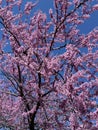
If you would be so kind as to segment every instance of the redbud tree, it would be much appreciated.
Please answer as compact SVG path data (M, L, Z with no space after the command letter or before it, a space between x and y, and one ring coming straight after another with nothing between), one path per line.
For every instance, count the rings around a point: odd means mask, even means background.
M93 0L53 0L53 10L51 7L47 15L40 10L34 12L33 9L37 7L38 2L34 2L30 1L26 3L22 0L0 0L0 128L11 130L98 130L98 64L98 28L94 28L92 31L87 34L81 34L78 28L87 18L89 18L91 13L98 10L98 4L92 4Z

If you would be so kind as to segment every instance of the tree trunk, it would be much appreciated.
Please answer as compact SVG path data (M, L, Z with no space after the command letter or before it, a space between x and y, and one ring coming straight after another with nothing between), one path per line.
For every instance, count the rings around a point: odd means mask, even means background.
M35 117L40 105L40 101L38 101L36 110L33 114L33 116L31 113L30 117L29 128L31 130L35 130L35 125L34 121Z
M35 130L34 127L34 119L30 122L29 127L30 130Z

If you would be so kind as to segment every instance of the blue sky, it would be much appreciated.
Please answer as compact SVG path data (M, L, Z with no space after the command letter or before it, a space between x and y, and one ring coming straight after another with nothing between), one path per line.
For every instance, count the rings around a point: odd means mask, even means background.
M85 22L84 23L80 25L79 30L80 28L81 33L86 33L84 34L88 33L97 26L98 28L98 11L96 11L92 13L89 19L85 20Z

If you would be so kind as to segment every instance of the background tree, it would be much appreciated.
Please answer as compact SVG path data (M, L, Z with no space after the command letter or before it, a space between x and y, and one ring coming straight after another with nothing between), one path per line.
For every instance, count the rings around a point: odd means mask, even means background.
M95 10L98 10L98 4L92 6L92 0L65 0L54 0L54 9L50 9L49 12L48 21L46 15L42 11L38 11L34 14L32 10L36 5L38 3L27 2L26 4L21 0L0 0L0 28L2 25L1 32L2 36L0 40L0 128L6 128L12 130L77 130L98 130L98 100L97 102L98 94L98 32L98 28L95 28L90 32L86 35L80 33L78 29L78 25L84 22L85 19L89 18L91 13Z

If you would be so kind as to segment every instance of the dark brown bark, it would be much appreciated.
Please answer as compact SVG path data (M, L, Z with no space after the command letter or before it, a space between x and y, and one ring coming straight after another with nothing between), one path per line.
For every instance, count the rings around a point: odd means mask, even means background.
M38 110L40 106L40 100L37 104L36 111L34 112L35 113L30 115L30 119L31 119L29 123L29 129L31 130L35 130L35 122L34 121Z

